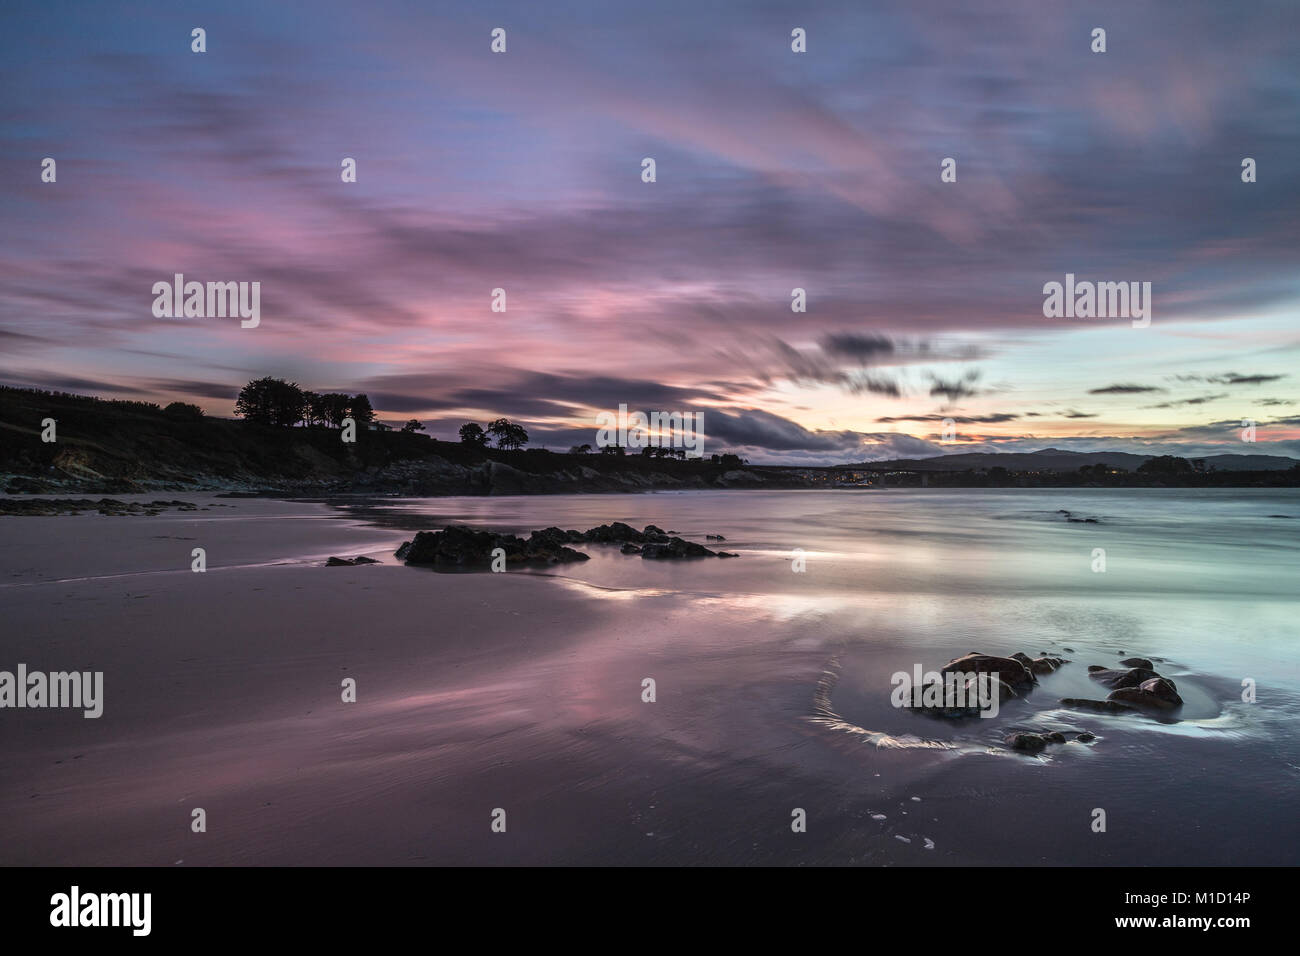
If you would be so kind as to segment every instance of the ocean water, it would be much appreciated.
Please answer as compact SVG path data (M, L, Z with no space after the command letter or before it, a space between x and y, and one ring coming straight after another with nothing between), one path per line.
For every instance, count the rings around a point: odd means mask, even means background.
M592 686L635 654L653 662L665 693L659 736L645 746L677 769L660 802L711 808L732 794L752 814L777 820L808 804L811 821L803 842L747 841L733 829L699 830L682 822L662 862L878 863L883 864L1275 865L1300 863L1300 642L1300 495L1293 491L1145 489L917 490L666 492L638 495L369 500L338 505L339 515L399 533L461 523L519 534L551 525L582 530L601 523L653 524L740 557L663 562L622 555L613 546L583 546L591 561L533 572L599 600L634 605L635 629L570 657L565 673ZM1071 661L1022 700L1006 702L996 717L942 721L890 704L893 673L932 670L968 651L1062 655ZM1087 714L1062 705L1061 697L1104 698L1108 690L1087 677L1087 665L1115 666L1126 656L1148 657L1177 684L1186 705L1169 717ZM1056 745L1033 757L1009 751L1003 739L1014 730L1088 731L1097 740ZM620 761L615 745L584 740L588 763ZM588 709L600 713L603 692L586 688ZM689 703L672 704L674 686L689 686Z

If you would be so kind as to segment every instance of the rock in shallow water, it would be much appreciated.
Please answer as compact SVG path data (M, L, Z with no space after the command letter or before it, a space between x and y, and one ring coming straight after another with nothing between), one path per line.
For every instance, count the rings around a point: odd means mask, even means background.
M501 535L453 525L440 532L419 532L412 541L402 544L395 555L410 564L463 568L467 570L489 570L492 562L492 552L499 548L504 551L507 564L552 564L588 560L589 556L560 544L556 537L548 532L557 529L535 532L527 541L512 535Z
M1134 667L1128 670L1121 670L1101 668L1094 665L1089 667L1089 677L1113 689L1136 687L1140 686L1143 682L1160 676L1152 669L1140 667Z
M642 532L620 521L579 532L553 527L533 531L527 539L452 525L440 532L419 532L412 541L405 542L396 550L396 557L410 564L483 571L490 570L493 550L503 549L507 565L554 564L588 560L588 555L570 548L568 544L586 541L605 544L618 544L622 554L658 560L717 556L736 557L735 553L715 552L697 543L671 536L654 525L647 525Z
M1183 701L1176 691L1173 682L1165 678L1157 677L1143 682L1139 687L1124 687L1111 692L1108 698L1148 709L1161 710L1172 710L1182 705Z
M1131 657L1120 661L1121 666L1132 668L1143 668L1149 670L1154 670L1154 665L1151 660L1143 658Z
M1183 702L1177 691L1175 682L1156 673L1151 667L1152 661L1146 658L1130 657L1120 662L1130 669L1121 670L1092 665L1087 669L1091 678L1113 688L1105 701L1075 698L1063 698L1061 703L1067 706L1103 713L1121 713L1141 710L1154 711L1170 711L1182 706Z
M1121 713L1134 710L1132 706L1117 700L1099 700L1075 698L1064 698L1060 701L1064 706L1100 713Z
M716 556L715 552L695 542L689 542L677 537L673 537L662 543L648 543L641 549L641 558L646 559L667 559Z
M1005 737L1005 743L1012 749L1024 752L1036 753L1045 749L1048 742L1042 735L1032 733L1018 732Z
M1036 679L1028 666L1019 659L1012 657L1006 658L987 655L976 652L971 652L950 662L941 669L941 673L984 673L995 674L1013 690L1031 687L1036 683Z

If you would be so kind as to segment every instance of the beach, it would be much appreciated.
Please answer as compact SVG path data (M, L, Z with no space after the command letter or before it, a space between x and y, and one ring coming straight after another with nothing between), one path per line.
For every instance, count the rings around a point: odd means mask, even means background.
M1292 728L1300 706L1300 655L1293 638L1300 499L1293 491L1170 492L708 492L650 495L292 501L177 494L203 510L118 518L92 514L0 519L0 667L104 672L103 716L91 720L68 708L0 711L0 863L12 865L852 864L869 865L1292 865L1297 862L1300 753ZM450 574L401 565L392 552L414 532L460 522L519 534L551 525L579 529L612 520L657 524L697 541L719 533L738 559L653 562L593 544L590 561L554 569ZM970 650L1061 654L1072 661L994 719L946 723L890 707L890 674L938 666ZM1179 721L1070 712L1058 700L1088 691L1087 664L1113 665L1126 653L1160 658L1187 701ZM1027 757L999 745L1018 726L1092 732L1098 739ZM324 567L333 556L373 556L376 566ZM1258 683L1258 701L1241 701L1242 678ZM1095 547L1108 552L1108 570L1090 570ZM1067 523L1059 511L1098 518L1095 525ZM206 572L191 570L194 547L205 549ZM1094 809L1106 810L1107 831L1093 829ZM806 814L806 833L791 829L795 810ZM342 700L347 679L355 681L355 703ZM191 829L201 807L207 831Z

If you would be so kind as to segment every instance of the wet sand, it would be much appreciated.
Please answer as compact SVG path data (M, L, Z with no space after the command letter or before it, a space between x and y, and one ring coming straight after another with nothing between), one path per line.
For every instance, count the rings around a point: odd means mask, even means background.
M1088 785L1090 764L1120 756L1079 746L1053 763L1000 755L882 749L818 719L817 696L833 666L831 699L844 717L864 723L900 719L883 708L884 676L918 651L879 617L851 620L774 610L763 597L597 586L545 573L441 574L397 565L390 554L404 534L343 519L323 505L234 499L203 513L111 518L96 515L9 519L0 527L1 668L104 671L104 716L94 721L68 710L0 711L0 863L29 865L826 864L919 865L1011 864L1277 863L1294 857L1293 843L1243 860L1236 848L1262 825L1293 833L1294 794L1272 802L1261 818L1214 812L1216 831L1207 838L1205 816L1150 797L1203 775L1207 755L1228 779L1241 759L1229 735L1210 744L1193 735L1169 735L1149 743L1151 780L1132 794ZM325 569L324 557L370 553L385 564ZM1100 802L1112 815L1110 834L1091 833L1088 814ZM190 548L206 548L208 572L190 571ZM1089 724L1116 739L1128 729L1096 718ZM357 703L342 703L340 681L356 679ZM207 833L191 833L191 810L206 810ZM790 830L795 807L807 811L807 833ZM495 808L506 810L506 833L490 830ZM657 701L641 701L645 677L656 680ZM1241 801L1251 798L1250 774L1242 772Z

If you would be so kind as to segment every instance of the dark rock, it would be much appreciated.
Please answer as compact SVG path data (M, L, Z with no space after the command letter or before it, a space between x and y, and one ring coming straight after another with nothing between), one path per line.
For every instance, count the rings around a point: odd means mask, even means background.
M490 570L493 550L499 548L504 551L507 564L551 564L587 560L587 555L559 544L555 537L547 532L535 533L526 541L512 535L501 535L452 524L441 532L419 532L412 541L402 545L395 554L409 564L464 568L468 570Z
M147 503L129 502L108 498L93 499L53 498L24 498L18 499L0 498L0 515L13 516L50 516L64 514L77 514L83 511L96 510L101 514L112 516L143 515L156 515L169 508L184 511L196 511L198 507L190 502L157 500Z
M1143 668L1149 670L1155 669L1152 661L1144 658L1131 657L1125 659L1120 662L1121 666L1132 668Z
M1034 675L1050 674L1067 661L1061 658L1043 657L1032 659L1024 653L1011 654L1011 658L1024 664Z
M671 559L716 556L714 552L695 542L689 542L677 537L672 537L665 543L646 543L642 549L641 555L643 559Z
M1005 737L1005 743L1014 750L1031 753L1036 753L1045 749L1048 742L1042 735L1032 733L1018 732Z
M1062 744L1066 742L1066 738L1062 732L1047 732L1040 735L1046 740L1052 743Z
M629 542L622 545L621 549L621 553L625 555L633 555L642 553L642 548Z
M564 530L554 526L532 532L529 539L537 547L556 548L571 543L578 543L584 541L584 534L575 530Z
M1124 687L1111 692L1108 699L1124 702L1148 709L1163 710L1172 710L1182 705L1183 701L1176 691L1172 682L1165 678L1158 677L1143 682L1139 687Z
M1082 732L1077 734L1075 739L1080 742L1086 743L1094 741L1096 739L1095 735L1089 732Z
M363 556L359 556L353 559L353 565L377 564L380 563L378 560Z
M941 673L959 672L964 673L986 673L995 674L1014 690L1030 687L1037 682L1030 669L1019 659L992 656L974 652L951 661L941 669Z
M646 542L646 534L622 522L615 522L611 524L602 525L588 530L583 536L584 540L596 543L622 543L626 542L641 543Z
M722 535L706 534L706 540L725 541L726 539Z
M345 566L354 566L354 561L348 559L331 556L326 562L326 566L330 567Z
M1114 689L1139 687L1144 681L1161 676L1152 670L1140 667L1134 667L1126 671L1107 669L1103 668L1095 670L1090 667L1090 677Z
M1146 693L1152 694L1174 704L1182 704L1182 700L1176 690L1176 686L1172 680L1164 677L1158 677L1142 683L1139 689Z
M721 558L727 558L736 557L740 554L736 553L722 551L718 551L717 556Z

